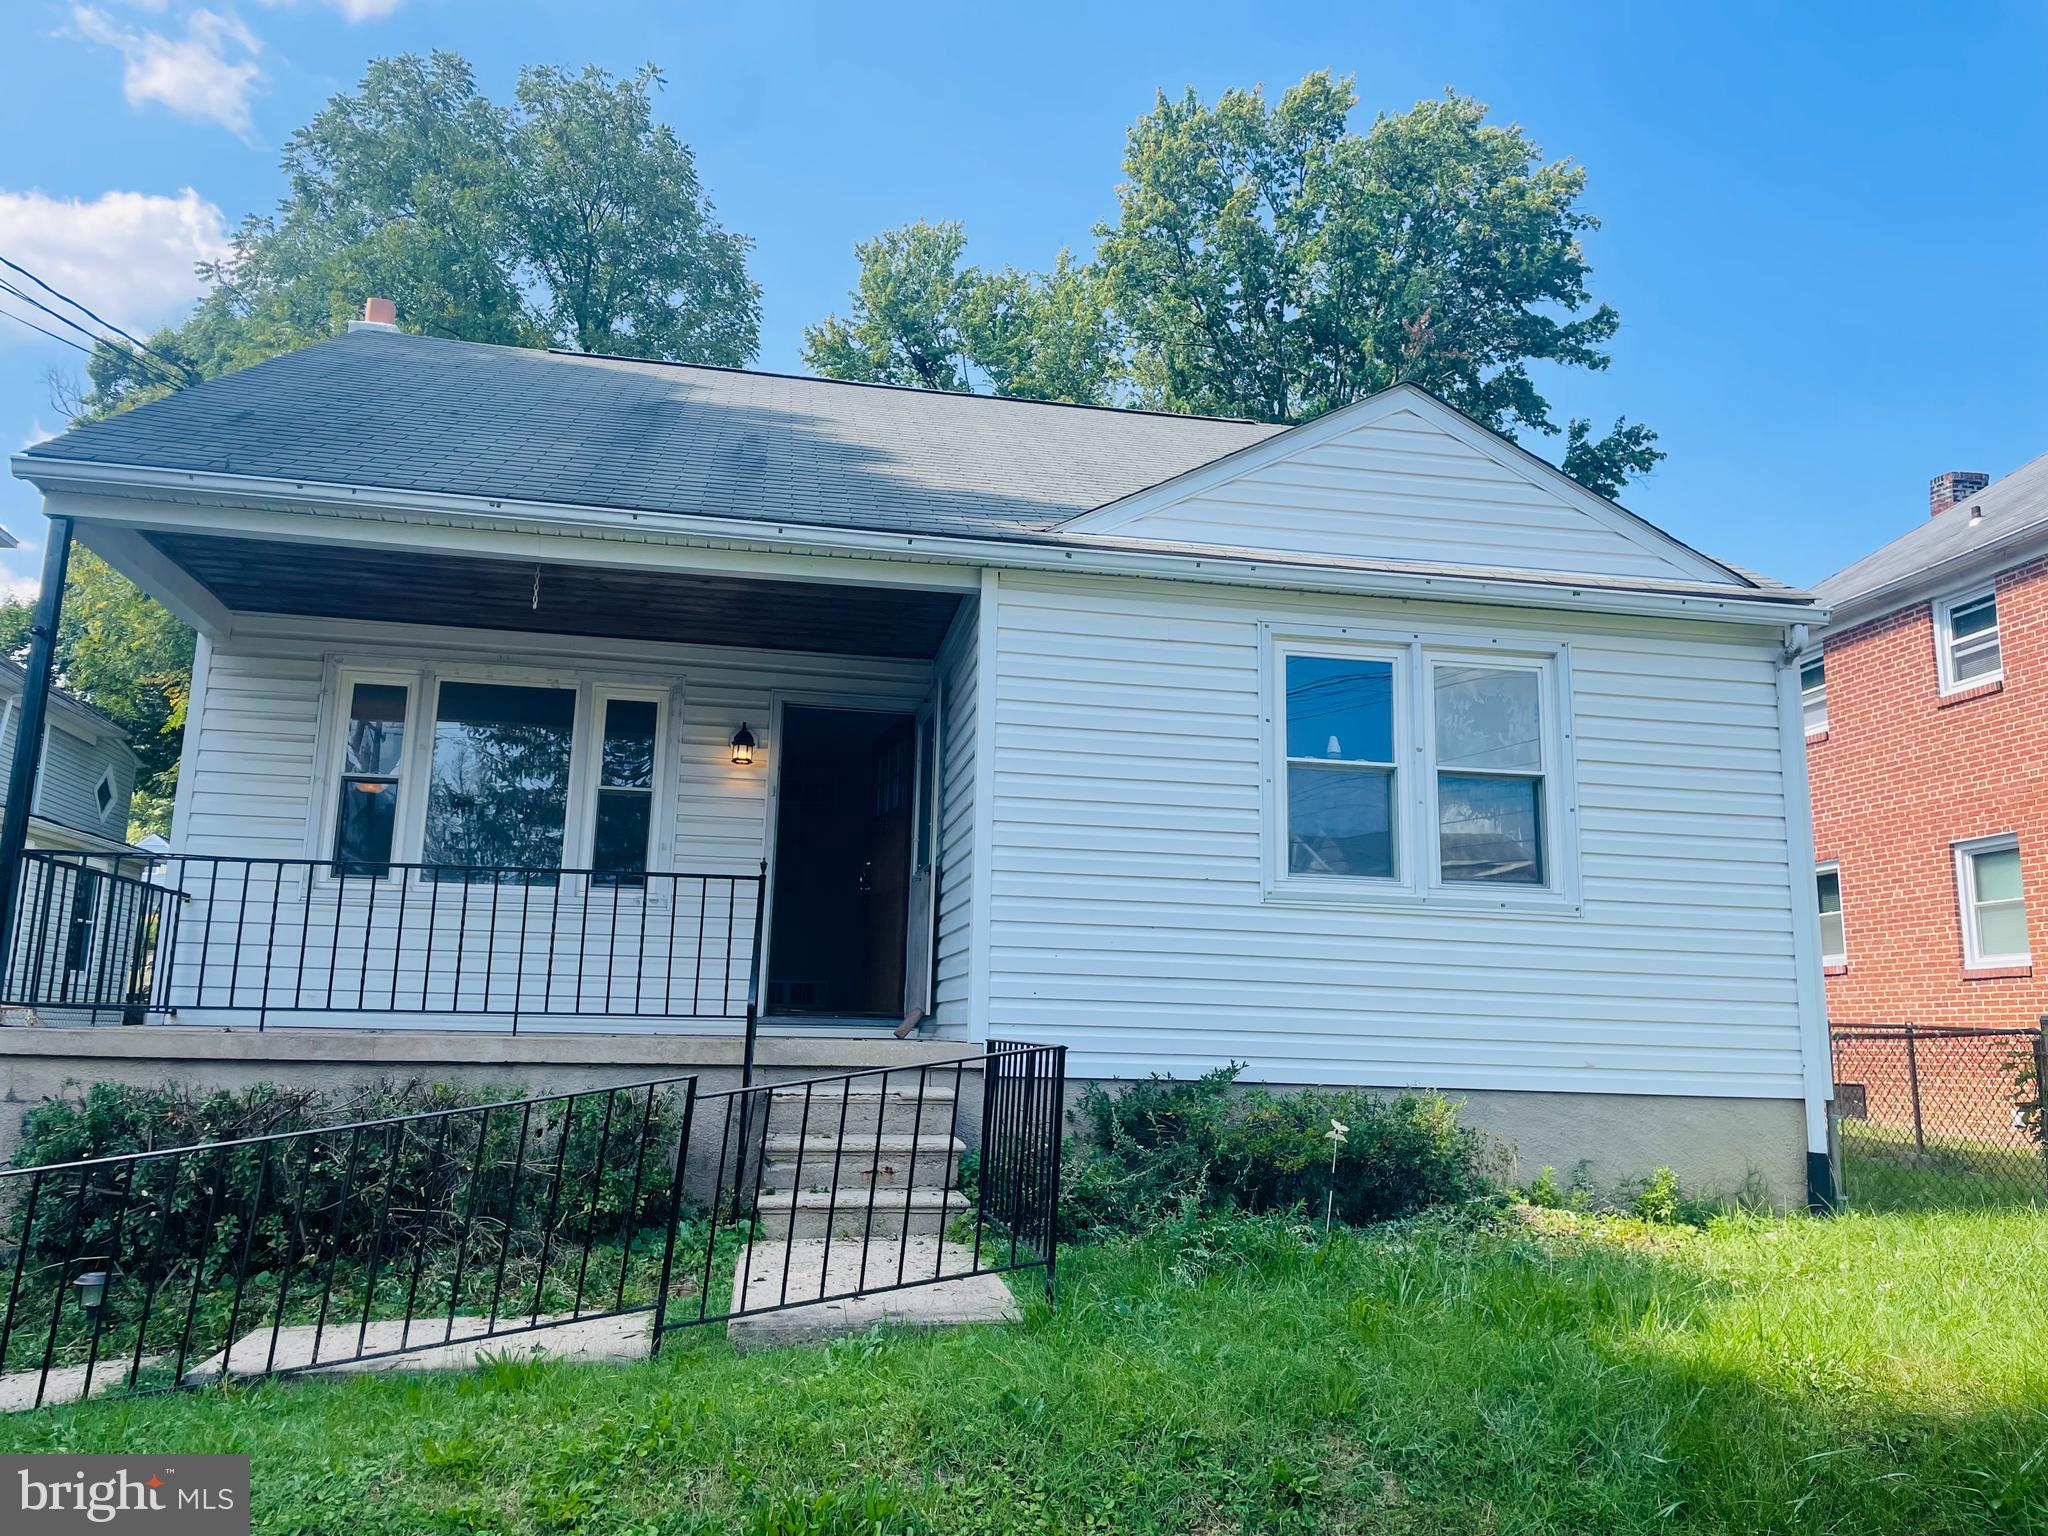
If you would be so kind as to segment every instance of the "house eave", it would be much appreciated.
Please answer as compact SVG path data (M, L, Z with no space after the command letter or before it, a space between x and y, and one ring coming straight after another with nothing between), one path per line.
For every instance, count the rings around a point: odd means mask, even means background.
M1622 615L1778 625L1822 620L1826 610L1802 593L1773 594L1744 590L1676 592L1614 580L1537 572L1466 574L1453 569L1420 571L1225 549L1112 547L1089 536L1056 532L997 536L895 532L778 521L407 490L395 488L61 460L20 452L10 460L12 472L46 492L211 500L319 515L345 510L392 520L481 520L596 536L609 533L725 548L768 548L787 554L865 558L1002 569L1148 578L1402 599L1577 610Z
M1826 633L1837 634L1908 607L1933 600L1961 586L2048 553L2048 523L2030 525L1948 559L1922 567L1882 585L1855 594L1830 608Z

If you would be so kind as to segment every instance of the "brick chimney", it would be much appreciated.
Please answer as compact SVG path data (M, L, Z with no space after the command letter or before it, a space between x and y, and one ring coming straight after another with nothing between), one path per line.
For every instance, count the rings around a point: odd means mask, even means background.
M1981 472L1963 471L1951 471L1933 477L1930 489L1930 515L1935 516L1984 490L1990 484L1990 475Z
M389 298L373 297L365 300L363 319L349 322L348 330L371 330L393 332L397 331L395 302Z

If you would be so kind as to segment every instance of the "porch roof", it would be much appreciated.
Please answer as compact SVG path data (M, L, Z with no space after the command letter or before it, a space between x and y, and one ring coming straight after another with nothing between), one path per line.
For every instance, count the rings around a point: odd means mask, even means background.
M161 531L146 535L151 543L234 611L478 628L905 659L934 658L961 602L958 592L737 577L660 569L628 570L551 562L541 564L416 551L322 547L315 556L305 546L278 541Z

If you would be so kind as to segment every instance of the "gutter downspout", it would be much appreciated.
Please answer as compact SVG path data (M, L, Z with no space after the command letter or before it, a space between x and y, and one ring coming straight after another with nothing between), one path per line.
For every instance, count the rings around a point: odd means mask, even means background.
M7 997L13 933L21 887L22 865L45 734L54 671L55 651L73 530L69 517L52 517L47 538L28 658L25 664L22 705L0 829L0 997Z
M1788 625L1777 669L1778 698L1796 975L1796 1006L1800 1031L1806 1149L1807 1206L1818 1214L1837 1210L1839 1199L1830 1142L1833 1071L1822 968L1819 916L1812 879L1815 856L1811 791L1808 775L1799 669L1802 656L1811 650L1810 630L1804 623Z

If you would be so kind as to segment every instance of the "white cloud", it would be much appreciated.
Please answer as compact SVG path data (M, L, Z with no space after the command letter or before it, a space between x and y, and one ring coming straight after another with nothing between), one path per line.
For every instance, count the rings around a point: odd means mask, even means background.
M0 569L0 599L17 600L25 603L33 601L39 592L40 583L39 576Z
M32 448L38 443L50 440L57 435L55 430L45 427L40 418L32 417L28 434L19 446L22 451Z
M357 23L390 15L397 10L404 0L321 0L351 23ZM269 8L290 8L297 0L261 0Z
M193 269L196 262L221 258L229 249L222 210L187 187L175 197L111 190L90 201L56 199L35 191L0 191L0 251L57 289L92 307L109 321L139 335L180 316L204 289ZM30 331L11 325L0 327L0 343L37 340ZM13 300L7 307L55 330L64 329ZM20 286L57 307L63 307L24 280L9 274Z
M72 29L81 39L119 51L124 61L123 88L131 107L155 102L186 118L214 121L245 137L251 129L250 100L261 81L260 42L237 18L200 7L188 13L181 38L123 23L95 5L75 5L72 11Z

